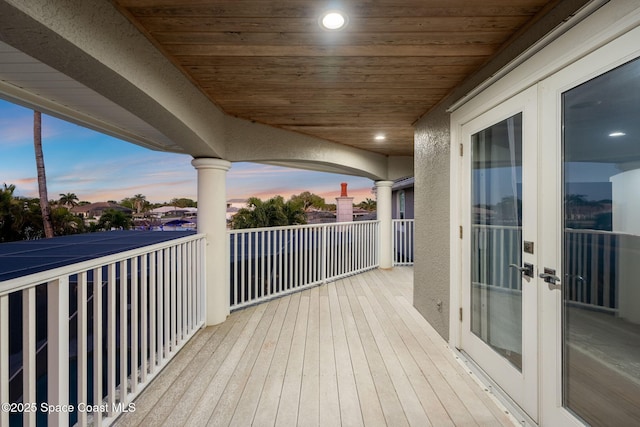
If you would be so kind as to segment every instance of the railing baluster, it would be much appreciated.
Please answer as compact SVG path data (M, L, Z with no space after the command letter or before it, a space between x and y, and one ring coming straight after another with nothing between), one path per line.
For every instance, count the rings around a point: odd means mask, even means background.
M245 276L246 251L245 244L247 234L246 232L241 234L241 241L240 243L241 247L240 262L239 264L241 269L240 292L240 301L244 303L246 301L245 296L245 289L246 285Z
M93 269L93 375L93 405L101 405L103 401L103 392L102 388L103 382L103 350L102 346L103 328L102 316L103 312L102 307L103 298L102 273L102 267L98 267ZM93 412L93 425L100 425L102 421L102 411Z
M127 345L128 335L127 331L128 321L128 305L127 297L128 291L127 286L128 278L127 261L125 260L120 262L120 331L120 350L119 354L120 358L120 376L119 380L120 390L120 397L119 401L126 404L128 392L127 382Z
M186 298L185 313L186 318L185 321L185 335L189 334L194 327L195 323L193 307L193 282L194 278L193 273L194 262L193 257L194 256L193 249L193 242L189 242L186 247L186 254L185 254L187 266L186 270L185 285Z
M310 276L311 271L309 267L310 261L310 246L311 242L310 241L309 236L311 229L309 228L304 228L304 234L305 238L304 239L305 244L304 253L304 259L303 278L303 282L306 284L313 282L312 278Z
M87 365L87 321L88 317L87 308L87 272L83 271L78 274L77 293L77 403L88 403L88 392L87 388L88 384ZM78 425L83 426L87 425L87 415L86 411L78 411ZM26 402L33 400L23 400Z
M0 403L10 403L9 394L9 347L8 306L9 308L8 299L9 299L8 295L1 295L0 298ZM0 411L0 424L4 426L9 426L9 411Z
M171 251L169 247L163 251L163 307L163 317L164 321L163 330L163 351L161 359L163 364L170 357L171 349L171 335L172 331L171 326L172 325L171 320L172 315L171 306L171 295L170 291L172 283L171 276Z
M159 307L158 301L157 290L158 279L157 278L157 268L158 251L155 251L149 254L149 280L148 284L149 290L149 360L149 373L154 374L158 362L157 353L159 332L157 330L158 325L157 316L157 307Z
M362 267L362 259L364 252L362 243L362 230L363 224L359 223L355 225L353 245L355 246L355 252L353 267L356 271L360 270Z
M177 278L176 289L176 304L177 308L176 319L176 342L178 346L182 342L183 324L183 286L184 282L183 277L183 264L184 260L183 251L183 245L179 245L176 249L176 255L177 259L175 261L174 268L177 267L176 280Z
M294 286L296 289L305 284L304 283L302 277L303 270L302 266L303 260L302 245L302 229L298 228L294 230L295 239L294 242L295 249L294 250L295 256L295 260L294 264L295 268L295 277Z
M273 293L274 277L273 263L274 255L272 249L271 231L265 231L263 234L263 265L265 281L265 291L267 296L269 296Z
M157 321L156 330L157 334L156 343L156 368L157 370L164 360L164 331L165 319L168 319L168 314L165 309L164 300L164 284L165 280L164 273L164 250L159 250L157 253L157 268L156 285L157 313Z
M131 313L130 318L130 376L130 389L131 393L136 393L138 388L138 353L139 349L138 332L139 319L138 300L138 271L138 256L134 256L131 260L131 273L130 296Z
M141 273L140 278L140 305L141 309L140 318L140 382L145 385L147 381L148 358L149 350L149 336L153 334L150 329L149 314L151 308L149 303L148 288L149 256L152 256L144 253L141 257L140 269Z
M284 234L284 239L281 250L285 252L283 254L284 272L283 285L283 289L289 289L289 272L291 264L290 259L290 251L288 248L290 241L290 235L289 230L282 230Z
M189 303L187 279L188 281L189 264L187 244L181 244L182 254L182 260L181 264L182 268L182 281L181 285L182 307L182 312L180 318L180 327L179 334L182 343L185 339L189 330L188 301Z
M246 239L246 260L247 274L245 283L243 288L246 289L246 297L245 301L253 299L252 292L255 290L252 282L253 266L253 245L252 243L254 234L252 231L248 231L245 235Z
M47 283L47 308L48 312L47 327L48 333L47 354L48 360L47 405L69 405L69 277L66 275ZM53 411L48 414L47 421L49 426L56 427L69 426L69 413L64 411L58 412Z
M169 338L170 344L168 349L170 353L175 351L177 335L177 299L178 301L177 292L177 270L176 247L172 246L169 251L169 256L170 258L168 263L169 269L170 285L168 291L169 299L170 321L169 325L170 329Z
M23 329L23 403L36 403L36 331L35 324L36 320L35 287L31 287L22 291ZM27 411L23 413L23 426L35 426L36 420L36 413L33 411ZM0 344L0 348L8 348L4 344ZM8 402L8 400L0 398L0 402ZM0 378L7 378L6 376L0 375Z
M198 292L198 322L202 322L205 318L206 309L205 306L205 290L206 266L204 262L206 253L206 244L205 239L200 239L200 253L197 259L198 261L199 281Z
M282 252L282 248L284 247L283 240L284 230L278 230L278 244L276 250L277 255L278 253L278 292L284 291L284 286L285 274L283 266L284 260L284 255Z
M108 416L111 417L114 415L114 409L116 390L116 263L111 263L108 267L107 292L107 346L108 355L107 364L107 394Z

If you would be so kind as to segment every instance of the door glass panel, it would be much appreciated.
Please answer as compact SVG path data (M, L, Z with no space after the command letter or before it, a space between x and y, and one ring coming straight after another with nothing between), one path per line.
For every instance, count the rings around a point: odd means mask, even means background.
M517 368L522 371L522 307L521 274L514 266L521 266L522 186L522 114L520 113L472 135L472 180L471 291L471 331Z
M635 60L564 93L562 97L563 139L564 242L563 247L563 404L590 425L640 425L640 60Z

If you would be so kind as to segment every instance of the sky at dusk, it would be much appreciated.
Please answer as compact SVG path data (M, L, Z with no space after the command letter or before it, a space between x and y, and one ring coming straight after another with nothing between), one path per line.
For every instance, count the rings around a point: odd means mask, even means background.
M60 193L75 193L80 200L94 202L112 200L118 201L136 194L143 194L152 203L168 202L173 198L187 197L196 200L197 189L196 172L191 163L192 156L154 151L42 114L42 139L49 199L58 199ZM371 179L344 175L307 171L250 163L234 163L227 175L227 199L256 196L263 199L280 194L286 199L307 190L324 197L327 203L335 203L335 197L340 196L340 182L348 182L349 195L357 203L367 198L376 199L371 190L374 184ZM17 196L34 197L38 195L33 139L33 111L0 99L0 184L15 184Z

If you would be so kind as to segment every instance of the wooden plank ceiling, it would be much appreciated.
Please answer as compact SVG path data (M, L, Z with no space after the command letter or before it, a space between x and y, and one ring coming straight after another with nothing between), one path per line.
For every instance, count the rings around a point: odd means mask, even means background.
M118 8L178 67L214 102L228 114L239 117L388 155L413 155L413 123L474 72L554 0L345 0L341 1L276 0L113 0ZM343 30L332 32L322 29L319 24L320 16L329 9L344 11L349 19ZM383 142L373 138L379 133L387 136Z

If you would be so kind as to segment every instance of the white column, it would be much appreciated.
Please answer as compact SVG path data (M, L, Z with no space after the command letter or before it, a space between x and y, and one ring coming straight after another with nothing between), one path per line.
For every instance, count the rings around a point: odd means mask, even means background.
M391 189L394 181L376 181L377 209L377 218L380 222L380 254L379 267L382 269L389 269L393 267L392 228L392 214Z
M226 160L211 158L197 158L191 162L198 172L198 211L197 220L198 232L206 234L205 276L206 296L206 325L213 325L222 323L229 314L229 286L227 274L228 252L228 241L226 229L226 174L232 164Z

